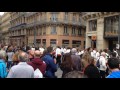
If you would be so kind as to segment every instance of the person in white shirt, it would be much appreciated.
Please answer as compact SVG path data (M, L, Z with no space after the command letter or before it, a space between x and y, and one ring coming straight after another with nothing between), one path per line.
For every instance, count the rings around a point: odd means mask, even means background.
M100 66L100 72L101 78L105 78L106 70L107 69L105 57L106 57L106 53L104 52L102 52L99 60Z
M41 46L39 49L42 54L43 54L43 53L45 49Z
M61 62L61 48L58 46L56 50L56 54L55 54L57 62L56 64L58 64L58 68L60 66Z
M67 54L65 53L70 53L71 49L68 47L64 53Z

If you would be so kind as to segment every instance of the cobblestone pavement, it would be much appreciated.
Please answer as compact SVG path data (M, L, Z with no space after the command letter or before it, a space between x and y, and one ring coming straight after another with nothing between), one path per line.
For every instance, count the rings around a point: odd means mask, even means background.
M57 77L57 78L61 78L62 77L62 73L63 73L61 69L59 67L57 71L55 74Z

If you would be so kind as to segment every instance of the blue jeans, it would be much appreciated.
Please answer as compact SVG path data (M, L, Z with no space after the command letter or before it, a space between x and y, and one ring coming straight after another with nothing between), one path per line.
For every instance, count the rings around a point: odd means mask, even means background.
M13 62L12 61L8 61L7 64L8 71L12 66Z

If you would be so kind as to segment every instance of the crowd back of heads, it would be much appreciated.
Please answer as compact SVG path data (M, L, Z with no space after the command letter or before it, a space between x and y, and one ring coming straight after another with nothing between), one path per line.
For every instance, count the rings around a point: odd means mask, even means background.
M120 65L119 59L115 58L109 58L108 61L108 65L110 69L120 68L119 67L119 63Z
M72 71L70 72L66 74L65 74L63 78L85 78L85 77L82 72L78 71Z
M91 64L89 65L85 68L84 75L89 78L100 78L100 74L98 69L97 68L94 64Z
M62 63L63 61L62 66L68 70L69 72L69 70L72 71L70 70L75 69L75 67L72 61L71 54L69 53L67 54L66 55L65 53Z
M29 58L27 53L23 52L22 52L18 55L18 60L19 58L20 62L25 62L29 61Z
M53 51L53 47L49 46L47 49L47 52L50 53Z

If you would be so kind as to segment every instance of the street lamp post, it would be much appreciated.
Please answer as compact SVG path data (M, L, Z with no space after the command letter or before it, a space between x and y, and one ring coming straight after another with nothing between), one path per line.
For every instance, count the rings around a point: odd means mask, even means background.
M36 17L34 17L34 47L36 47L36 28L35 27Z

